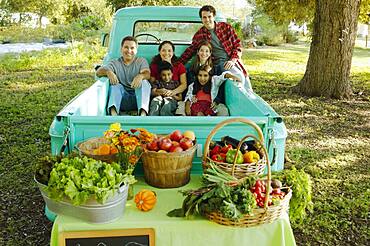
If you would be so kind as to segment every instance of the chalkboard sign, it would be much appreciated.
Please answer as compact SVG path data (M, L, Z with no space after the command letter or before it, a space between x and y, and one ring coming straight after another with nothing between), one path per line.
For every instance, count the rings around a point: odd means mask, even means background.
M134 229L108 230L92 231L83 231L63 232L59 234L59 245L62 246L155 246L155 237L154 229L150 228L136 228Z

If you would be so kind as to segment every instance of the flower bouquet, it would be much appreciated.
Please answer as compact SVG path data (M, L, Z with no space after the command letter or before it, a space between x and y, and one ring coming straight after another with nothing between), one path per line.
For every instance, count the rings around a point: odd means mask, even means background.
M111 142L118 151L118 162L122 167L125 170L132 173L144 150L146 144L152 142L155 137L155 134L149 132L145 129L141 128L131 129L128 131L121 129L120 123L113 123L108 130L104 132L104 137Z
M117 156L118 155L117 161L121 166L128 174L132 174L137 163L140 159L145 149L146 145L154 140L155 134L149 132L145 129L141 128L127 130L122 130L120 123L114 123L110 125L110 128L104 133L104 137L118 150ZM132 183L129 185L128 198L129 200L133 198L133 188Z

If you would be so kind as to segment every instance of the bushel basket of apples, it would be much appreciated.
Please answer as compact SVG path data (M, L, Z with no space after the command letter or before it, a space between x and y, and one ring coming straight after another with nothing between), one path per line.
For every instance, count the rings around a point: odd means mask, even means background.
M211 162L218 166L222 170L238 178L242 178L246 176L263 174L265 171L267 160L266 152L262 151L264 147L263 142L263 134L258 125L248 119L240 118L235 118L220 122L210 133L207 138L204 148L203 159L203 170L206 170ZM225 126L235 122L239 122L247 124L251 126L256 130L258 137L249 134L243 137L240 141L228 136L221 137L221 141L212 141L212 139L218 130Z
M145 153L143 153L142 158L145 180L149 185L160 188L171 188L180 187L186 184L190 181L190 172L196 148L196 140L194 132L190 131L186 131L182 132L177 129L168 135L159 135L151 142L147 144Z

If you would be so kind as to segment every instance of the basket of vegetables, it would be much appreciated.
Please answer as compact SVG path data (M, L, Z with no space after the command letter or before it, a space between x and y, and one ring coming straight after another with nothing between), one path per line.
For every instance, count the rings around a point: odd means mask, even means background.
M259 175L265 172L267 157L262 149L263 149L263 134L259 126L247 119L241 118L236 118L219 122L208 136L204 147L203 162L202 161L203 170L209 169L209 163L212 162L216 164L219 168L237 178L242 178L251 175ZM213 142L212 139L215 134L223 127L234 122L240 122L251 126L256 130L258 137L251 135L244 136L240 141L228 136L223 137L220 141Z
M110 140L104 137L94 137L78 143L76 144L76 148L80 153L81 154L94 159L96 160L100 160L109 163L116 162L118 159L118 150Z
M185 191L181 192L187 197L183 200L182 208L176 209L169 212L167 216L174 217L188 217L197 214L201 214L210 220L222 225L238 227L250 227L272 222L281 217L289 208L289 202L292 196L292 192L290 187L283 187L279 180L271 180L271 172L265 147L262 147L267 160L268 173L266 177L262 178L250 175L240 179L222 170L220 166L211 161L203 176L204 182L204 186L198 189Z

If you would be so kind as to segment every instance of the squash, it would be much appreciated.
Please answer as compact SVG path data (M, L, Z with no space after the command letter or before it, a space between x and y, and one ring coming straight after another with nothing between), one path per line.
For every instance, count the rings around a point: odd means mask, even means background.
M113 154L117 154L119 152L118 148L114 146L110 146L110 154L112 155Z
M135 195L135 199L136 207L140 210L145 212L151 210L154 206L155 205L157 200L156 195L153 191L147 190L143 189L145 190L142 190Z
M109 149L111 149L109 144L102 144L104 145L100 145L97 149L94 150L94 154L97 155L109 155L111 150Z

